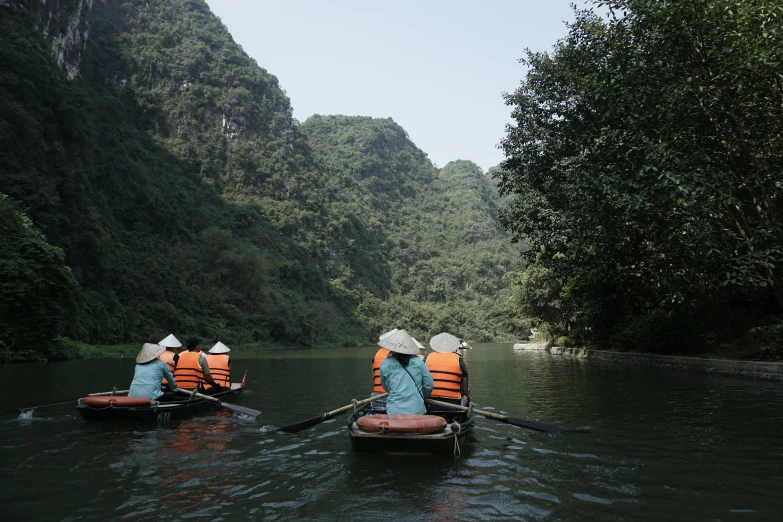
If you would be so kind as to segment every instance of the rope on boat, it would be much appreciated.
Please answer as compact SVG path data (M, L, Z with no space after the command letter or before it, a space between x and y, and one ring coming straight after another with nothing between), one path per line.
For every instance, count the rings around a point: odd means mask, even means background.
M352 402L354 410L354 415L358 415L358 402L356 399L352 399Z
M459 446L458 437L461 431L461 426L458 422L454 421L450 426L451 429L454 434L454 456L458 458L462 454Z

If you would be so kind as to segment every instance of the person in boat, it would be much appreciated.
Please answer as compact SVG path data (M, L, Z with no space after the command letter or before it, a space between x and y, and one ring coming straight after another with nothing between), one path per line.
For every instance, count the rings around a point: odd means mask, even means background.
M165 348L157 344L145 343L136 359L136 365L133 379L127 396L145 397L154 400L162 401L173 400L178 387L174 376L166 363L158 357L165 352ZM161 390L161 380L165 379L169 386L170 390L165 392Z
M206 357L210 373L221 389L230 389L231 385L230 370L230 359L228 354L230 350L226 345L221 342L217 342L208 352ZM206 386L208 393L211 388L209 385Z
M186 340L187 351L180 353L176 368L174 373L174 377L178 382L180 387L187 390L195 390L204 393L208 391L205 385L209 385L213 393L220 388L215 381L211 374L206 355L201 350L200 344L202 339L191 337Z
M448 334L440 334L430 341L433 352L429 354L426 360L426 365L433 377L435 384L432 394L432 398L445 402L466 406L469 402L469 376L467 368L462 356L461 349L464 345L462 340ZM435 338L440 338L438 343Z
M175 371L176 365L179 356L176 352L176 348L180 348L182 344L172 333L159 342L158 345L163 346L166 350L160 357L168 366L173 375ZM167 386L163 382L162 380L162 386Z
M398 330L377 343L392 353L380 364L380 379L382 388L389 394L386 400L386 410L389 415L400 414L425 414L427 410L425 401L433 389L433 379L424 362L418 357L419 349L405 330Z
M172 374L175 370L177 361L179 357L175 349L182 347L181 343L172 333L158 343L159 345L164 347L166 351L160 356L160 359L167 363L167 364Z
M373 388L372 391L371 396L375 396L386 392L381 385L380 376L380 369L381 363L392 353L387 349L381 347L376 353L372 363ZM371 402L371 407L374 411L381 412L386 411L386 398ZM387 337L399 331L399 328L395 328L379 336L379 343Z
M419 352L417 355L420 359L425 360L426 356L426 347L424 346L418 341L414 338L412 338L419 350Z

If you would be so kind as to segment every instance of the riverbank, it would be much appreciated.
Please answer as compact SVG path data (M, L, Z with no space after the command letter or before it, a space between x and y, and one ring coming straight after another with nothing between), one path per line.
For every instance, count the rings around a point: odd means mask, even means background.
M661 355L603 350L555 347L548 343L519 343L514 345L515 350L548 352L553 355L571 356L583 359L598 360L610 363L621 363L642 364L661 367L745 377L783 382L783 362L769 361L753 361L719 358L682 356Z

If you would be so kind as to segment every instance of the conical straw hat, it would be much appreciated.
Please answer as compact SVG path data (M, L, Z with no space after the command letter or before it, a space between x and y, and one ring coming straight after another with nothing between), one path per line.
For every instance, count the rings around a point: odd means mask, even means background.
M426 349L419 341L414 338L412 338L419 350L426 350Z
M379 336L379 341L381 341L387 337L399 331L398 327L393 329Z
M382 340L378 342L378 345L393 352L404 354L417 355L419 350L410 335L403 329L385 336Z
M230 349L225 345L221 342L217 342L209 351L208 353L213 354L221 354L230 352Z
M158 343L160 346L167 347L177 348L182 346L181 342L172 334L170 334L165 338Z
M145 363L153 360L162 354L166 351L165 347L155 344L149 343L145 343L137 356L136 361L139 364Z
M454 352L460 348L460 342L457 337L449 333L443 332L430 339L430 345L433 350L437 352L446 353Z

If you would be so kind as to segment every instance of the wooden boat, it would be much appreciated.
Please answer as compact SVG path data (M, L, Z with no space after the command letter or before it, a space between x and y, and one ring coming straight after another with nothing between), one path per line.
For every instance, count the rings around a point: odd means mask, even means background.
M398 430L377 429L387 424L383 422L363 422L364 417L386 414L385 412L375 411L368 405L352 414L348 421L348 430L353 450L359 452L392 453L404 453L453 454L459 457L460 449L466 442L474 421L472 413L452 410L431 410L428 416L436 416L445 420L442 428L437 431L426 433L432 429L429 422L420 422L423 428L405 432L406 428L402 424ZM403 420L409 420L408 417L425 417L423 416L403 416Z
M214 407L214 402L193 396L184 396L180 399L165 402L151 401L145 398L127 397L128 390L123 391L94 394L79 399L76 407L81 416L88 421L114 421L118 420L155 422L162 424L194 415L205 409ZM219 399L241 393L245 385L244 378L241 383L231 383L231 388L209 395Z

